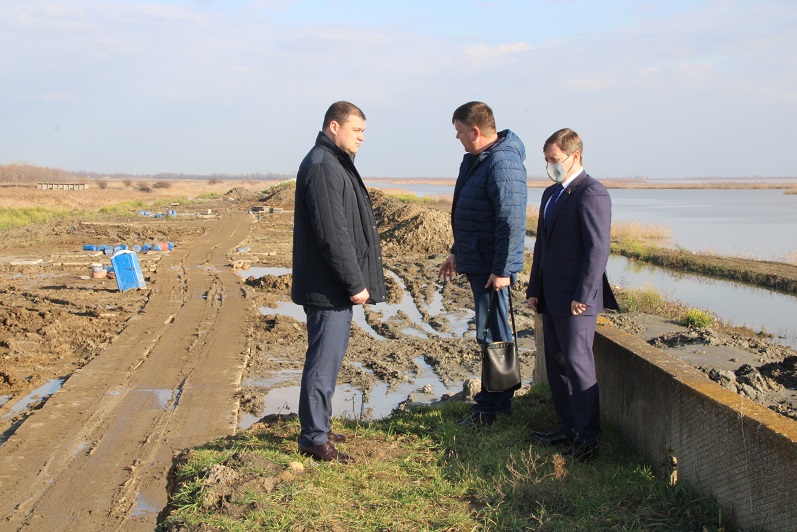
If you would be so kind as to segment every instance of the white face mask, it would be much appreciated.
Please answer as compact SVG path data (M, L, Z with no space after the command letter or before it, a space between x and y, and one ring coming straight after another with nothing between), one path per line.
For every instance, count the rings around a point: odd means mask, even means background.
M546 169L547 173L550 179L556 183L561 183L565 180L567 176L567 172L564 167L562 163L564 162L572 156L572 153L570 157L569 155L564 161L546 165Z

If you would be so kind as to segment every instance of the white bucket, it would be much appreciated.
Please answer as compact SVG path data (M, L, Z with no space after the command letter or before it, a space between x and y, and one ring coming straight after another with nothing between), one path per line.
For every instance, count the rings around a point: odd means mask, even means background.
M91 278L107 278L107 272L103 265L99 263L91 263Z

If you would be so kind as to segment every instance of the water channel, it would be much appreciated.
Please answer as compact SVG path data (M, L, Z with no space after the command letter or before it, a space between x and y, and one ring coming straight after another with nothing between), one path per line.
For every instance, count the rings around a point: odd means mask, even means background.
M797 195L787 195L781 190L688 189L611 189L614 221L636 222L646 225L666 225L672 229L672 243L693 251L711 250L733 256L747 256L776 261L797 252ZM772 334L772 342L797 349L797 297L742 284L672 271L612 255L606 269L611 283L626 288L652 288L669 298L678 300L690 307L710 310L722 320ZM366 183L370 186L403 189L421 196L453 194L453 187L440 185L401 185L380 183ZM529 204L536 205L542 193L542 189L529 189ZM533 239L527 239L527 247L533 247Z
M787 257L797 253L797 195L788 195L777 189L610 189L613 221L633 222L645 225L667 225L672 231L672 244L693 251L711 251L732 256L748 257L761 260L785 261ZM411 184L407 185L381 182L366 182L367 187L401 189L421 196L452 196L454 187L446 185ZM538 207L543 188L529 188L528 193L528 205Z

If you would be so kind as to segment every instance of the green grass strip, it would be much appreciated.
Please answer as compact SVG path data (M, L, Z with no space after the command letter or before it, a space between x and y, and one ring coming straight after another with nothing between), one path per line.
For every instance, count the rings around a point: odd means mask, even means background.
M394 412L390 417L377 421L335 420L335 427L354 438L338 447L358 458L354 466L314 462L296 453L297 420L262 425L184 453L176 468L176 488L163 529L278 530L608 530L718 530L726 525L717 504L682 482L672 486L655 475L611 427L606 427L599 457L588 463L574 462L561 456L561 449L529 445L525 440L529 431L553 429L556 419L546 387L536 387L526 396L514 398L515 413L483 429L461 428L458 424L471 407L458 401ZM272 472L242 468L242 455L251 463L253 455L276 466ZM289 463L301 461L306 471L291 475ZM227 480L219 483L220 472L228 475Z

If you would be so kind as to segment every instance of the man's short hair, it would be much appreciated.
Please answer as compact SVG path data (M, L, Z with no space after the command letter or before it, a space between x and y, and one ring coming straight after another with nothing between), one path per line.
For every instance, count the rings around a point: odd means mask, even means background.
M365 120L367 120L362 110L352 103L345 101L339 101L332 104L328 109L325 115L322 127L322 131L328 128L332 121L334 121L342 125L348 120L349 116L355 116Z
M583 145L582 141L577 133L571 129L567 128L563 128L552 134L545 142L543 148L543 152L549 145L555 145L563 152L569 156L570 155L577 150L580 152L582 161L583 161Z
M462 105L453 112L452 123L458 121L468 127L478 127L482 132L491 133L496 131L495 121L492 109L485 103L476 101L472 101Z

